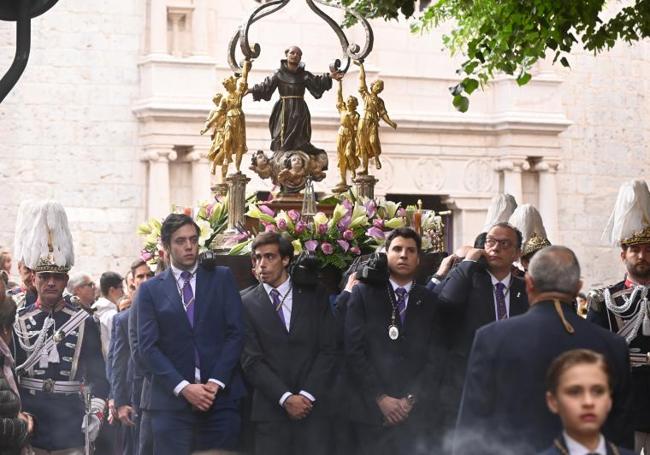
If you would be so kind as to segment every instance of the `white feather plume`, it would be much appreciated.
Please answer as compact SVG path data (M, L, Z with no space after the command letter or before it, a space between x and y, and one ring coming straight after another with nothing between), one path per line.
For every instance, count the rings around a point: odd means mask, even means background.
M542 218L538 210L530 204L524 204L517 207L514 211L508 222L521 231L523 238L523 243L525 243L535 234L546 239L548 239Z
M505 193L500 193L492 199L488 208L485 223L482 232L486 232L494 225L501 222L507 222L517 206L517 203L513 195Z
M24 246L31 229L37 206L36 201L28 200L20 203L17 214L14 235L14 252L13 256L15 261L24 261Z
M650 193L646 182L642 180L632 180L625 183L620 187L615 205L602 236L602 240L614 246L620 245L622 241L631 237L635 234L650 226Z
M31 227L23 243L22 249L24 261L28 267L35 268L41 258L46 258L50 255L49 244L51 239L52 255L54 264L61 267L71 267L74 263L74 252L72 239L65 210L61 204L55 201L44 201L33 204Z

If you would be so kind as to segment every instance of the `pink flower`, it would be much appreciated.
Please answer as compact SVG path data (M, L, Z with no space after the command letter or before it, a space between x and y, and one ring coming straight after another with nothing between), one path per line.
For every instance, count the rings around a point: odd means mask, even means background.
M354 232L353 231L348 229L343 232L343 237L344 239L349 241L353 240L354 236Z
M347 241L343 240L337 240L338 245L339 245L344 252L347 252L350 247L349 243Z
M271 208L264 204L257 205L261 211L266 214L273 217L275 216L275 213Z
M377 218L373 220L373 226L379 229L383 229L384 227L384 220Z
M214 204L208 204L205 208L206 212L206 216L209 218L213 212Z
M353 209L353 205L351 201L347 199L345 199L342 201L342 205L348 210L348 212L352 210Z
M370 199L364 205L365 211L366 209L366 214L368 218L373 218L375 215L377 211L377 206L374 200Z
M299 220L301 215L299 214L301 213L296 210L293 209L288 211L288 215L290 218L294 223L298 221Z
M327 242L323 242L321 245L321 249L324 254L326 255L330 255L332 254L334 250L333 246L329 243Z
M328 228L326 224L319 224L318 227L318 233L322 235L326 233Z
M360 255L361 251L360 248L356 246L353 246L348 250L352 253L356 255Z
M295 232L298 234L300 234L304 232L307 226L303 221L298 221L295 226Z
M406 216L406 210L402 207L401 207L397 210L396 214L398 217L402 217Z
M318 246L318 241L316 240L307 240L304 245L307 250L311 252L314 252Z
M265 228L265 232L277 232L278 230L277 226L276 226L273 224L269 223Z
M340 220L338 224L338 228L341 230L345 230L350 226L351 222L351 217L350 213L348 213Z
M141 253L141 259L145 261L149 261L153 256L151 253L145 250L142 250Z
M383 231L382 230L378 228L373 226L367 230L367 235L374 238L379 239L384 239L385 235Z
M286 230L287 228L287 223L285 219L281 218L277 221L277 226L279 230Z

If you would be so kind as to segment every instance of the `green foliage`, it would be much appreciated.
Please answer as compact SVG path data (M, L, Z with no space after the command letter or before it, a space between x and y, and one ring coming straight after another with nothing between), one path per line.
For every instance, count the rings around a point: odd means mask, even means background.
M650 0L629 0L608 18L603 17L605 0L436 0L421 13L415 11L415 0L341 0L344 5L355 9L368 18L398 19L401 15L415 20L411 27L413 32L420 33L427 32L447 20L455 24L451 32L443 37L444 45L454 53L459 53L467 57L457 72L462 78L461 82L452 88L453 104L460 111L465 112L469 105L468 97L478 86L482 86L499 73L515 75L518 85L524 85L531 79L530 70L534 63L549 54L564 66L569 67L568 55L575 46L579 45L595 54L611 48L620 40L631 43L650 36Z

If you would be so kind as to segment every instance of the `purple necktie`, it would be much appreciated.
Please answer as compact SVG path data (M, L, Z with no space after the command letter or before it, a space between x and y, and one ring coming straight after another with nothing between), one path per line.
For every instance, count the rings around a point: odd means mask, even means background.
M395 290L397 297L397 309L399 313L401 324L404 325L406 306L406 298L407 292L405 288L400 287Z
M498 282L495 286L495 293L497 308L497 320L502 320L508 318L504 290L505 286L502 282Z
M191 281L192 274L186 270L181 273L181 277L183 280L182 295L184 307L185 307L187 317L191 327L193 328L194 320L194 305L195 301L190 281ZM198 351L195 346L195 366L198 368L200 364Z
M274 288L270 292L272 299L272 303L274 307L274 310L278 315L283 325L286 330L286 322L284 314L282 308L282 303L280 299L280 294L278 290Z

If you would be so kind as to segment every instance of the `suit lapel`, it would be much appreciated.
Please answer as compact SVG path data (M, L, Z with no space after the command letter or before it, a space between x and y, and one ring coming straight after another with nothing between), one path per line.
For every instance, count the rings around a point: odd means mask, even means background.
M178 286L171 268L166 270L161 277L163 284L163 292L168 302L175 312L179 313L179 318L182 320L181 324L187 324L187 328L191 330L191 327L188 320L179 291Z
M525 291L523 283L519 278L514 277L511 279L515 281L512 282L510 293L510 316L514 316L522 314L526 312L528 308L524 303L524 299L523 296Z
M201 320L201 316L200 313L205 310L205 308L209 299L207 298L213 274L199 266L197 270L196 279L196 292L194 306L194 319L193 324L195 328Z
M264 323L271 327L281 331L286 334L287 331L275 309L273 304L263 285L264 284L259 284L255 291L255 301L258 307L259 313L263 319Z
M418 285L414 284L411 292L408 298L408 300L404 322L403 326L405 331L408 330L409 325L413 321L417 320L421 307L422 300L422 296Z
M484 270L478 278L480 281L479 286L485 296L485 305L482 305L482 309L483 319L488 322L496 321L495 303L494 292L494 286L492 285L491 278L488 272Z

